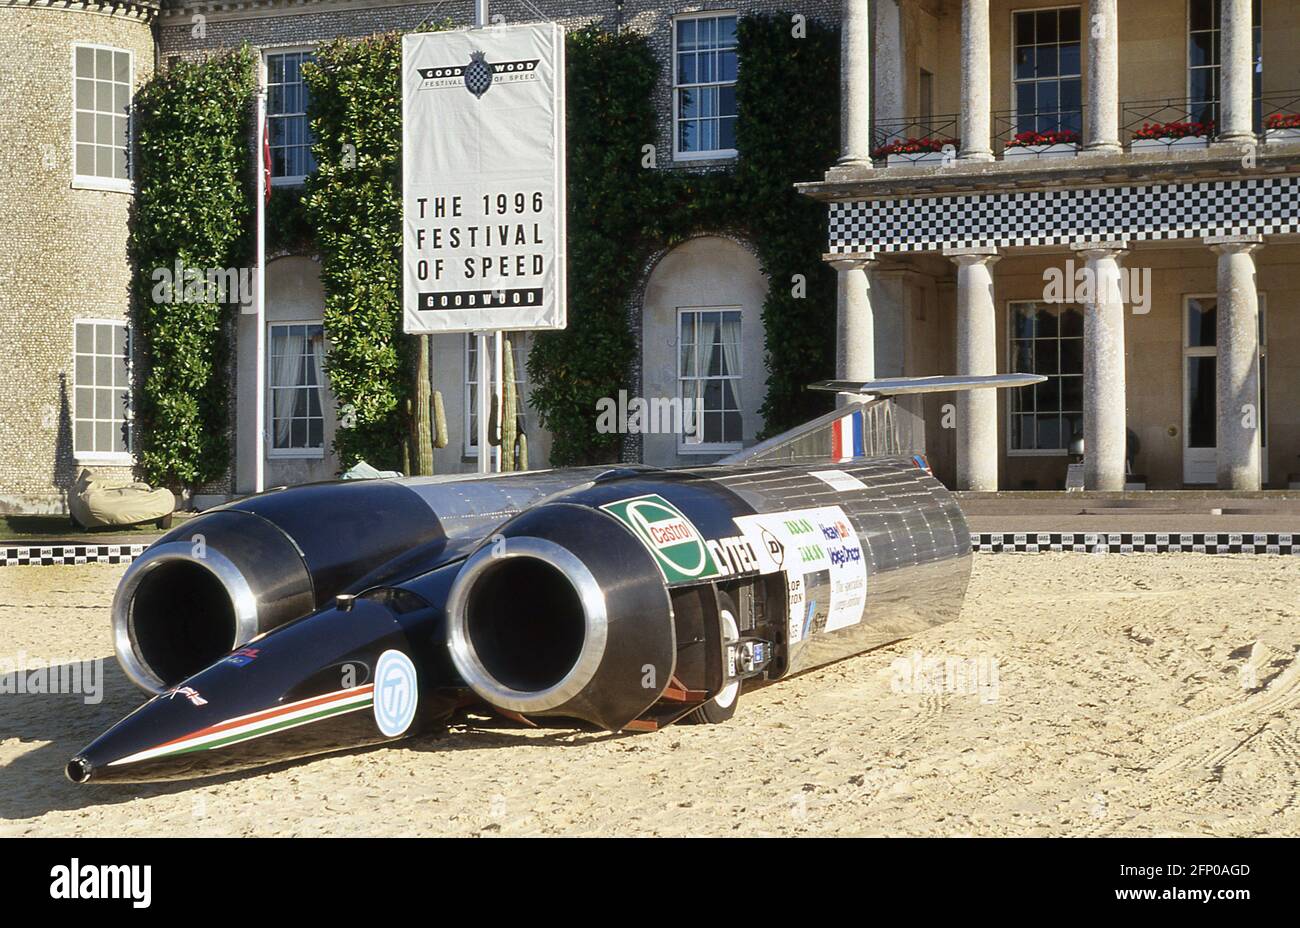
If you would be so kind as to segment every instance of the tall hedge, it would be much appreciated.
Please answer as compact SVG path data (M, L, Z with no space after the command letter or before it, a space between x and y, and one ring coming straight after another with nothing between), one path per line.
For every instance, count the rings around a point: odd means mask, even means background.
M647 43L636 33L611 34L590 28L572 33L567 38L568 282L567 329L538 334L528 360L533 404L553 436L551 458L553 464L575 464L616 458L620 436L595 432L596 401L624 387L637 342L627 323L627 307L647 250L646 211L660 193L653 172L642 169L642 146L655 139L655 111L649 103L659 68Z
M410 346L402 331L401 280L401 35L387 34L359 40L339 39L317 48L315 63L304 64L303 76L310 92L309 117L315 140L316 173L307 179L304 205L315 230L325 296L324 325L330 345L325 367L341 413L335 445L344 468L362 457L381 469L401 468L405 421L403 405L410 394Z
M157 300L155 269L208 269L247 268L251 214L255 206L250 187L248 142L255 86L254 57L246 48L196 63L180 61L142 87L135 100L136 193L130 237L139 356L137 428L140 462L149 481L194 488L227 475L229 464L229 379L227 374L233 313L230 303L193 299L179 285Z

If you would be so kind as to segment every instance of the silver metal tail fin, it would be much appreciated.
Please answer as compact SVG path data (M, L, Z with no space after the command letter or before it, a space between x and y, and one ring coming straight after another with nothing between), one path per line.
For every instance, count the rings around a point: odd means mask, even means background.
M1015 388L1043 382L1048 378L1041 375L1021 373L990 375L902 377L878 379L864 382L832 380L817 382L808 386L811 390L867 396L891 396L990 388Z
M852 395L840 408L723 459L720 463L752 463L756 464L842 462L873 457L912 456L919 467L929 470L925 455L925 427L919 400L900 404L893 398L919 394L977 389L1022 387L1045 381L1045 376L1030 374L903 377L865 381L823 381L809 385L809 389Z

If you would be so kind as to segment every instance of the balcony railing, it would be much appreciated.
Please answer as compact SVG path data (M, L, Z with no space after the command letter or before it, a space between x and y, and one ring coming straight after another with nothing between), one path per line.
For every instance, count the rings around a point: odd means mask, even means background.
M879 120L873 125L871 157L875 160L883 160L892 165L928 162L942 160L945 156L954 157L960 148L959 130L959 115L953 114L921 117L913 119Z
M1132 149L1154 148L1159 149L1207 142L1217 134L1219 107L1216 101L1170 98L1155 99L1124 102L1121 112L1121 140Z
M1265 133L1286 129L1300 129L1300 90L1265 93L1258 102L1259 116L1262 129Z
M1204 146L1215 139L1218 130L1219 102L1186 98L1159 98L1124 102L1121 106L1120 140L1129 150L1140 151ZM992 113L992 142L995 155L1006 157L1069 155L1082 144L1086 106L1074 109L1040 113L1020 113L1012 109ZM872 126L872 159L892 166L952 161L961 149L959 113L878 121ZM1255 101L1256 130L1264 134L1284 129L1300 133L1300 90L1270 92Z

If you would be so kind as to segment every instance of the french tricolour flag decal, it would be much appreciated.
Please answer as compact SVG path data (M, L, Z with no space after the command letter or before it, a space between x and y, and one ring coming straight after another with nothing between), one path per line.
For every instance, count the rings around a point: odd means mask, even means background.
M831 456L837 461L844 461L864 455L864 428L862 411L858 410L835 421L832 425L832 443Z

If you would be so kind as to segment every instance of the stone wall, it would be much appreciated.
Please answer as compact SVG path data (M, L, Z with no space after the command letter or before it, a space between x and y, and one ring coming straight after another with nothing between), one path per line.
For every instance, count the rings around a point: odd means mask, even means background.
M152 76L155 57L147 4L58 4L14 2L0 5L0 85L6 92L0 111L0 138L9 143L0 173L0 215L3 219L3 245L0 249L0 342L5 356L0 368L0 511L64 511L66 494L81 467L73 452L73 335L75 318L126 320L129 316L128 218L131 193L73 188L73 43L99 44L133 52L135 87ZM131 477L130 465L93 468L107 477Z

